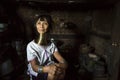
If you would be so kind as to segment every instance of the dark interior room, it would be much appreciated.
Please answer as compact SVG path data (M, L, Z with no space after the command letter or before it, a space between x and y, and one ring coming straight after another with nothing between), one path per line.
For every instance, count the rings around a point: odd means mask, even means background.
M28 43L34 39L35 33L33 30L34 22L35 18L39 16L40 15L50 15L52 19L52 29L49 36L54 39L54 42L58 49L60 53L66 61L68 65L64 79L65 80L120 80L120 25L120 0L0 0L0 80L30 80L30 76L27 73L28 68L27 53L26 51Z

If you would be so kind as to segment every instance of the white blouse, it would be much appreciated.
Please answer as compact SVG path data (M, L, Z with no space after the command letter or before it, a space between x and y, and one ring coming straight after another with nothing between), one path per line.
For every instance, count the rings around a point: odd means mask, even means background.
M35 43L34 40L30 42L29 42L27 46L27 60L28 62L36 58L37 58L37 59L39 63L39 65L44 66L44 65L48 65L54 63L53 58L52 60L53 56L53 53L57 51L58 51L58 50L54 43L49 44L51 45L46 46L42 46ZM36 76L37 76L38 73L34 71L33 70L30 63L28 65L28 73L33 75Z

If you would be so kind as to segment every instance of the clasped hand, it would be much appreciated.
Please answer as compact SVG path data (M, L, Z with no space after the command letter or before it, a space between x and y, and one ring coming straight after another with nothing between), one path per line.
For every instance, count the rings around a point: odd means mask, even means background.
M58 64L57 63L49 65L49 73L53 75L57 75L62 73L63 72L63 68Z

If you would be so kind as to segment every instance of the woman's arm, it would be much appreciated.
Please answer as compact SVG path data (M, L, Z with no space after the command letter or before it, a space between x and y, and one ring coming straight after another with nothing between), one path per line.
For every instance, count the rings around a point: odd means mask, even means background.
M57 70L55 74L56 74L56 76L57 80L61 80L62 79L63 80L65 76L67 67L68 67L68 65L64 58L60 55L60 53L56 51L54 54L54 56L59 63L54 64L57 66Z
M37 59L36 58L28 62L32 63L31 64L32 68L35 72L39 73L39 68L42 68L42 72L40 73L48 73L55 74L56 69L57 69L55 65L43 66L38 65L37 63Z
M59 63L59 64L56 65L60 67L66 69L68 65L65 59L61 56L59 52L56 51L54 54L54 56Z

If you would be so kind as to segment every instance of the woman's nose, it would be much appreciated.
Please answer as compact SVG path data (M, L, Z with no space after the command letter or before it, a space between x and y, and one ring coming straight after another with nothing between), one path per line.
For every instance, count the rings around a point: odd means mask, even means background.
M41 28L45 27L44 26L44 24L41 24Z

